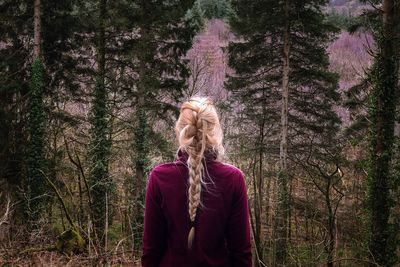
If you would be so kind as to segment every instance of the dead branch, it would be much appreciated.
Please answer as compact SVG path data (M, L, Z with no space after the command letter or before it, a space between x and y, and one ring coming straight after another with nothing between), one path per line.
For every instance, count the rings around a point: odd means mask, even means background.
M9 195L7 195L7 199L6 210L3 216L1 217L0 222L0 227L3 224L7 224L9 223L8 220L9 215L10 211L10 206L11 200Z

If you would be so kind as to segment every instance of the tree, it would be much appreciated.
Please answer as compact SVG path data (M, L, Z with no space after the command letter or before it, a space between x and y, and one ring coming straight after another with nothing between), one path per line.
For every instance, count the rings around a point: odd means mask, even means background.
M195 48L191 54L190 53L191 60L189 64L190 71L191 75L189 79L189 84L185 95L189 98L192 96L194 96L200 92L206 91L211 83L210 81L211 79L210 67L211 63L211 55L207 54L203 56L199 48Z
M150 165L149 154L152 134L155 130L150 122L149 117L153 114L165 119L168 112L175 111L172 102L181 98L189 76L187 62L182 58L190 48L194 35L202 25L194 22L199 18L197 16L191 17L187 15L187 10L193 7L194 1L172 1L167 4L163 1L152 3L148 1L140 1L134 13L135 26L139 29L140 35L130 57L136 61L136 66L132 70L136 72L138 79L134 85L136 126L134 130L133 146L135 154L132 160L135 174L133 184L135 191L135 211L133 215L136 243L140 245L143 222L143 212L146 180Z
M281 130L279 170L277 176L278 186L279 190L278 194L277 217L275 225L277 237L276 254L278 264L284 265L286 263L288 242L288 235L287 231L290 224L289 219L290 205L289 186L288 181L289 177L288 162L288 123L289 83L290 62L291 42L290 33L291 29L290 12L290 0L285 0L283 4L284 16L282 64L283 62L282 71L282 91L281 114Z
M235 162L240 168L246 172L249 179L248 183L248 187L252 189L249 195L249 202L251 206L250 213L250 219L252 231L254 238L255 248L254 266L260 266L267 265L266 245L269 241L265 234L263 225L270 224L269 217L271 213L269 200L271 195L271 177L274 172L274 166L276 162L276 152L279 148L276 141L276 136L280 134L277 125L279 116L272 107L273 103L277 96L272 94L268 87L259 87L263 90L257 94L253 88L246 90L234 91L234 100L231 104L231 109L235 110L235 119L236 127L232 127L226 136L235 155L231 160L236 158Z
M190 23L191 27L195 28L200 29L204 26L204 19L205 21L204 11L201 6L201 2L199 1L195 1L193 5L187 12L185 15L185 19L189 21L190 21Z
M382 23L375 38L377 45L377 51L372 69L370 75L372 90L370 97L369 108L369 116L371 121L369 129L369 153L368 176L368 189L369 231L368 246L371 260L382 266L392 266L396 263L395 242L396 234L393 230L389 220L392 208L391 189L393 185L392 178L390 174L394 136L394 129L398 84L399 59L395 44L396 40L395 24L394 23L396 11L395 8L399 9L399 4L392 0L384 0L382 3Z
M229 46L230 57L229 64L235 71L227 83L229 90L239 98L239 102L248 110L265 105L271 114L269 123L281 132L280 140L273 140L281 143L280 149L270 149L270 153L280 158L277 180L278 185L277 212L274 231L275 235L275 248L276 264L280 266L287 264L289 247L291 206L290 186L293 175L289 170L294 168L289 158L300 155L305 155L309 142L308 136L316 136L314 147L323 148L326 141L324 137L328 131L337 131L340 121L333 108L337 104L340 97L337 91L337 75L329 71L329 62L326 51L326 45L332 38L337 29L326 22L322 8L328 1L251 1L240 0L232 2L235 14L231 21L232 29L240 39Z
M373 66L366 72L365 79L350 89L347 94L348 98L347 104L357 115L348 130L349 134L362 141L369 148L365 156L361 154L358 158L366 162L367 172L366 178L367 194L366 205L367 209L366 224L366 252L371 261L384 266L391 266L396 262L395 247L397 222L390 219L395 217L393 211L394 201L393 197L396 189L396 170L398 151L394 150L395 137L394 132L396 118L395 114L399 107L399 99L397 91L399 84L399 32L398 28L399 23L400 5L394 1L375 1L374 6L381 3L382 7L366 11L358 17L356 23L349 29L354 32L363 28L367 32L372 34L377 47L369 51L373 56Z
M106 57L107 61L106 68L106 88L112 92L113 98L108 101L108 111L103 113L110 116L108 135L113 138L115 133L120 133L125 130L129 137L132 150L129 154L132 171L126 182L130 196L128 206L129 230L135 230L129 234L135 237L135 247L139 249L142 231L144 193L150 161L148 160L150 153L159 154L171 154L168 150L171 142L161 134L159 125L171 125L179 112L176 103L182 99L184 90L190 73L184 56L191 47L192 39L201 26L197 24L194 17L187 15L187 11L193 6L193 1L139 1L113 1L107 3L107 14L105 22L107 46ZM121 123L118 116L120 110L131 115L125 123Z
M41 26L41 0L35 0L34 7L34 49L33 54L34 58L32 68L32 81L29 93L29 133L30 137L29 141L28 164L28 185L29 189L28 204L28 214L34 228L39 226L39 219L44 208L46 187L44 178L41 172L44 171L44 140L45 116L43 102L43 66L41 52L41 45L42 41L41 34L42 29Z
M136 110L136 122L137 124L134 130L134 142L133 146L135 153L132 164L135 171L135 175L132 178L131 184L133 197L134 214L132 227L134 228L134 243L139 249L140 247L143 230L144 216L144 205L145 187L146 183L145 179L150 170L149 147L149 126L147 121L145 109L141 107Z
M230 0L196 0L196 4L198 3L200 7L204 14L205 18L210 19L216 18L221 19L227 18L232 15L232 11L231 2Z
M325 148L314 150L312 136L310 142L310 146L308 154L305 158L303 157L295 162L305 171L310 181L316 186L314 187L322 194L324 206L327 215L324 219L326 227L326 237L324 240L326 255L327 253L326 263L328 267L333 267L335 260L335 250L337 246L337 213L340 203L345 195L343 188L343 169L345 161L343 157L342 148L343 140L339 140L337 132L330 132L324 139L326 142Z
M31 131L38 132L43 131L43 140L49 138L49 129L56 126L50 120L56 121L63 126L74 118L68 111L61 111L57 107L66 103L71 96L75 96L78 102L84 86L78 79L78 73L82 74L85 59L72 52L79 48L82 43L78 33L79 21L74 19L74 7L77 1L41 1L40 6L41 11L44 15L40 17L40 55L41 67L37 63L33 73L34 61L33 57L34 29L32 25L35 7L33 0L5 0L0 3L0 16L4 21L0 27L0 32L2 43L0 50L2 61L0 68L0 130L1 140L0 165L1 179L5 186L12 194L13 202L25 201L29 198L29 166L32 162L33 152L37 154L42 152L35 148L31 148ZM31 94L33 94L33 77L39 78L42 88L35 91L36 106L40 102L46 126L40 130L41 125L31 121ZM30 225L25 217L29 212L28 205L17 205L12 220L11 227L19 228L23 224ZM43 142L43 155L41 165L42 171L50 171L54 166L47 152L54 142ZM46 205L52 206L51 195L51 190L42 191L49 195L45 197ZM44 183L45 188L49 187Z
M89 151L91 164L90 173L90 184L92 201L93 223L95 227L95 232L100 242L106 242L106 225L112 221L112 202L109 200L112 198L115 185L109 175L108 170L111 140L109 133L108 112L107 101L108 97L105 83L106 77L106 49L105 22L107 14L107 0L99 0L99 16L97 38L97 61L98 65L96 77L94 96L91 113L91 138L89 146Z

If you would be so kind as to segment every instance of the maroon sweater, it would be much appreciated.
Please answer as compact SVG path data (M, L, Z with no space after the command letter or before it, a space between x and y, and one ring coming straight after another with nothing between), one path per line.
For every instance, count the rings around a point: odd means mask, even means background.
M141 260L143 267L188 267L197 266L206 267L210 266L227 267L239 266L244 267L251 266L251 247L248 202L247 192L244 174L237 168L232 165L222 163L216 160L212 154L206 154L205 159L207 172L212 181L207 177L203 178L208 184L206 189L202 188L201 198L203 205L198 207L195 223L195 236L192 249L187 250L187 239L191 224L188 212L188 170L185 165L188 157L186 153L179 151L177 161L156 166L151 172L146 192L143 243L143 254Z

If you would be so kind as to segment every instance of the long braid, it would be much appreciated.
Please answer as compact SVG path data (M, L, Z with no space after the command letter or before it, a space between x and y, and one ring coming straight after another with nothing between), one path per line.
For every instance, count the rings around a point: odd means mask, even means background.
M187 105L187 108L193 109L193 115L195 127L197 131L191 144L187 147L188 156L189 178L188 200L189 204L189 215L192 225L188 237L188 248L191 249L193 243L195 232L195 226L194 224L196 216L198 206L200 205L201 189L201 180L203 173L203 168L204 168L202 160L204 156L204 152L206 147L206 138L207 122L201 118L201 113L204 109L194 107ZM186 108L185 104L182 108Z
M204 172L203 160L205 151L208 144L211 148L215 146L219 148L222 141L222 134L219 133L220 128L218 118L212 104L208 99L192 98L192 100L183 104L181 108L181 115L183 114L178 121L176 130L180 145L188 154L188 158L187 162L189 171L188 205L189 216L192 226L188 235L188 248L191 249L195 236L195 222L197 210L201 202L202 183L201 183ZM201 103L198 105L194 102Z

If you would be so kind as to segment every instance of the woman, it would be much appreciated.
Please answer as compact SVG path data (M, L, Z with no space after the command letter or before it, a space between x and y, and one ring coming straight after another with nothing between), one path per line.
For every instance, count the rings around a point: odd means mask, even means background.
M143 267L164 266L172 267L211 266L237 266L244 267L251 266L251 249L248 202L245 178L242 172L234 166L220 162L224 150L222 144L223 135L217 113L211 101L206 98L195 97L182 105L180 115L175 128L176 135L179 143L177 161L156 166L151 172L146 192L143 243L143 254L141 260Z

